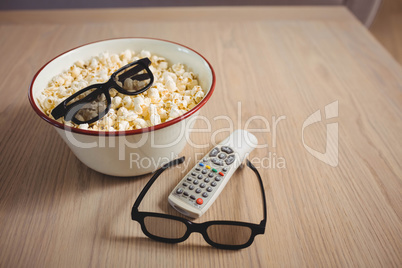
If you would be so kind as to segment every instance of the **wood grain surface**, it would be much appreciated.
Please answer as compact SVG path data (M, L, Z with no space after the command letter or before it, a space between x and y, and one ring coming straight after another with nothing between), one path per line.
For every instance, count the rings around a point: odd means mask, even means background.
M402 267L402 136L402 68L352 15L344 7L230 7L215 8L178 8L0 12L0 70L2 74L0 115L0 267ZM144 236L138 223L130 220L131 206L150 176L120 178L103 175L88 168L79 161L52 128L34 113L27 99L28 87L33 76L42 65L60 53L82 44L103 39L128 36L155 37L179 42L200 52L210 61L217 75L216 91L200 113L211 122L211 131L192 133L193 143L207 145L201 148L188 145L181 154L187 157L184 167L171 169L160 177L143 201L140 209L178 215L167 203L167 196L186 171L217 142L229 134L230 123L223 116L232 119L233 128L266 129L269 122L269 132L253 132L264 147L254 150L250 156L261 172L267 197L268 214L266 234L258 236L249 248L238 251L217 250L209 246L199 234L194 234L185 242L173 245L156 242ZM230 219L259 223L263 216L258 181L249 169L238 171L209 211L195 222ZM317 110L321 111L322 121L307 127L304 132L305 143L316 151L325 152L327 124L338 124L338 164L334 167L322 162L307 151L302 143L302 127L305 120ZM324 106L338 101L338 117L325 120ZM197 121L196 129L208 127L204 121Z
M401 65L402 63L402 0L383 0L377 15L373 23L370 27L370 31Z

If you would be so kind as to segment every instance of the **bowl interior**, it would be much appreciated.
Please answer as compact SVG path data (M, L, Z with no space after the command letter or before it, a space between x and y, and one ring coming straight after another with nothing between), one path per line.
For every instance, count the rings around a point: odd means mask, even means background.
M48 63L38 74L32 85L32 98L39 109L41 109L37 99L40 93L47 85L52 78L66 70L78 60L86 60L107 51L111 53L120 53L127 49L134 50L136 54L142 50L147 50L156 55L166 58L170 64L179 63L185 64L188 69L197 75L201 86L207 95L213 83L213 76L211 68L205 59L197 53L192 50L181 45L162 40L141 38L123 38L121 39L114 39L97 42L82 46L72 50L57 57Z

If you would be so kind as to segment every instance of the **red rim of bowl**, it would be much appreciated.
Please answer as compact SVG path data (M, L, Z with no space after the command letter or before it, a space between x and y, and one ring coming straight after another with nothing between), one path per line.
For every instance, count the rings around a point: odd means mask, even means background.
M172 125L181 121L197 112L209 99L214 91L216 79L214 70L209 62L206 58L196 51L188 47L178 43L166 40L155 38L129 37L123 38L115 38L102 40L89 43L76 47L65 52L60 54L52 59L40 68L33 78L31 82L28 96L30 104L34 110L42 119L56 127L66 130L82 134L96 136L104 135L105 136L117 136L139 134L156 130L164 128ZM121 39L143 39L156 40L170 43L181 46L192 51L198 55L205 60L209 67L211 71L212 75L212 83L207 95L191 110L178 117L166 122L153 126L145 128L132 130L120 131L106 131L86 130L68 126L58 122L55 120L48 117L36 104L33 98L33 94L32 90L34 82L41 71L51 62L63 55L79 48L96 43L113 40L119 40Z

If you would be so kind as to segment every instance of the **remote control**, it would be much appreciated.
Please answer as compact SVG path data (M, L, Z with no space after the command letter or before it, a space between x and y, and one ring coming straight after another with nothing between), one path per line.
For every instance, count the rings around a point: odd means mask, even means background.
M169 195L168 200L171 206L184 215L194 218L199 217L206 212L219 195L233 174L243 161L248 154L257 146L258 142L257 138L252 134L244 130L236 130L228 137L218 145L208 152L209 153L189 171Z

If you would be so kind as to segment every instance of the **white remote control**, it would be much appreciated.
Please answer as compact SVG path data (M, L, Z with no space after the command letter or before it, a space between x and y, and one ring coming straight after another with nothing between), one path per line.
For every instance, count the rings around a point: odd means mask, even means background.
M257 146L258 142L257 138L252 134L244 130L236 130L227 138L214 148L199 162L190 170L173 190L168 197L168 201L176 210L185 215L194 218L199 217L206 212L219 195L233 174L241 164L247 155Z

